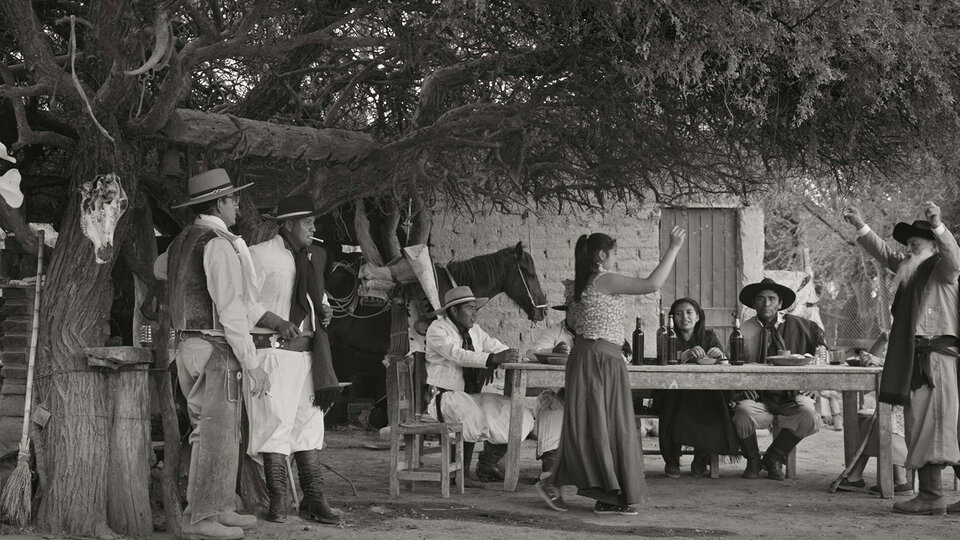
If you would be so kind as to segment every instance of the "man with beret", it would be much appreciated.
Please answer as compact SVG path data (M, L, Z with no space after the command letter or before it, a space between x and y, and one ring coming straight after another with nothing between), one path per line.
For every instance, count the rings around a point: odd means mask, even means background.
M923 208L926 220L897 223L893 230L893 239L906 246L906 253L895 252L867 226L856 207L847 207L843 213L844 219L857 228L857 243L895 274L896 291L892 307L893 319L878 398L882 402L904 406L907 451L906 468L918 470L919 492L915 498L895 503L892 511L906 514L937 515L960 512L960 501L947 506L941 486L941 473L944 465L954 466L955 472L960 472L960 444L958 440L958 421L960 417L960 399L957 376L960 327L958 323L958 278L960 274L960 248L954 236L942 223L940 208L928 201Z
M258 278L258 302L268 311L253 332L260 367L269 375L274 392L261 399L247 401L250 430L248 453L255 460L262 460L270 504L267 519L276 522L285 521L284 496L288 489L287 458L292 455L295 461L304 497L299 506L300 517L328 524L338 524L342 521L340 513L330 507L323 493L323 479L320 455L324 440L324 413L340 395L325 327L334 313L326 301L324 281L326 254L323 248L313 246L314 220L319 213L308 196L290 196L279 201L275 212L267 217L279 222L279 231L273 238L249 248Z
M821 426L820 416L815 410L813 394L802 391L765 391L745 391L735 407L733 420L740 443L741 451L747 462L743 477L750 479L760 478L760 471L765 471L768 479L781 480L785 478L782 465L790 451L804 438L817 432ZM756 316L745 321L742 326L744 341L744 358L746 363L765 363L766 357L775 355L782 350L789 350L793 353L815 355L818 346L825 346L824 331L813 321L781 312L789 308L797 298L794 290L765 277L761 282L748 285L739 294L740 302L756 311ZM770 429L775 424L779 431L761 459L756 434L756 429Z
M234 498L239 459L241 398L240 379L244 380L253 398L258 399L269 393L271 381L259 364L250 331L266 311L255 302L256 277L246 243L227 229L236 223L238 204L235 193L253 184L235 187L224 169L213 169L188 179L190 200L173 208L191 206L197 214L197 220L181 232L155 267L162 278L167 278L167 301L172 328L176 331L176 362L179 384L187 400L189 416L193 429L189 439L192 447L187 490L187 502L180 533L186 538L226 539L243 538L245 529L256 525L256 517L235 513Z
M457 286L445 293L439 317L429 326L426 336L426 358L427 381L434 396L428 405L427 412L440 422L463 423L464 453L464 472L468 473L475 442L484 441L484 449L478 459L476 477L483 481L503 481L503 475L496 465L506 455L511 411L510 399L502 394L480 392L481 382L464 372L470 369L477 373L492 375L492 370L504 363L520 362L519 353L488 334L476 324L478 309L486 302L487 298L476 298L469 286ZM533 426L533 415L524 408L522 424L522 439L529 433Z

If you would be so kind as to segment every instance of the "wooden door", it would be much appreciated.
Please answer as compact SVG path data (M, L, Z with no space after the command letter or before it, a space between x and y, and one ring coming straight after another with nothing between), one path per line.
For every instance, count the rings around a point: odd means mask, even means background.
M738 305L738 286L741 273L739 252L740 248L738 220L736 208L668 208L663 210L660 225L660 238L661 252L665 252L670 242L670 232L676 224L688 230L687 241L680 251L675 265L661 291L661 309L668 309L676 298L689 297L699 302L706 315L706 326L717 334L726 349L729 336L733 328L733 317Z

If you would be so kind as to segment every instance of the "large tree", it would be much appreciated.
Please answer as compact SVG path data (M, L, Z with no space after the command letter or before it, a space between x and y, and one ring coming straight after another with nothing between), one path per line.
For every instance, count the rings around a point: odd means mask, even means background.
M94 533L103 499L102 486L78 485L65 471L94 461L62 462L63 450L80 435L57 421L89 387L71 372L82 369L81 348L102 344L111 295L111 261L99 266L79 228L78 186L98 173L117 172L134 205L182 199L183 175L163 176L158 169L161 156L186 152L189 172L201 158L211 165L227 163L235 173L292 161L310 174L272 181L296 185L327 208L363 197L402 198L418 209L443 196L457 205L602 204L606 199L653 196L664 202L684 193L751 193L775 180L808 174L834 178L840 189L863 178L894 177L921 154L951 172L957 133L957 7L938 1L723 0L711 3L632 0L399 0L391 2L280 0L47 0L3 0L0 45L7 54L0 66L0 138L21 158L28 215L0 204L0 222L26 240L25 217L53 219L62 236L50 263L38 365L47 378L40 396L55 415L46 431L45 488L40 518L44 528L76 534ZM116 230L117 245L124 245L129 212Z

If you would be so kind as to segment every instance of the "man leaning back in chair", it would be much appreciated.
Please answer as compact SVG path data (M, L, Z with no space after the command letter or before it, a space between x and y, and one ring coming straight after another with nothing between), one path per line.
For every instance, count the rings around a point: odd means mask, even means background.
M504 395L480 392L484 382L492 380L495 369L502 364L520 361L519 352L490 336L476 324L478 310L486 302L487 298L477 298L468 286L458 286L447 292L438 319L431 324L426 333L426 359L427 381L434 396L429 403L426 412L441 422L463 423L464 442L464 469L468 472L475 442L485 442L484 449L478 458L476 478L483 481L503 481L503 474L497 465L506 453L510 419L510 400ZM531 432L534 423L532 414L524 409L522 438Z

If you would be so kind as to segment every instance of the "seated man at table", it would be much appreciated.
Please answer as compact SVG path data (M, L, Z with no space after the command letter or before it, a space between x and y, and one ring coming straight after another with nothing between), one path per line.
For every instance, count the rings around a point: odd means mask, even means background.
M813 394L805 391L764 391L744 391L735 408L733 421L740 441L741 451L747 462L743 477L751 479L759 478L761 470L766 470L767 478L778 480L785 479L782 465L790 451L804 438L817 432L821 426L821 419L814 406ZM825 346L823 330L813 321L779 312L790 307L796 299L794 291L766 277L760 282L745 286L738 297L741 303L756 310L756 316L744 322L742 329L744 340L743 359L748 363L764 363L767 356L777 355L779 351L788 350L792 353L816 355L817 346ZM771 429L775 424L779 432L761 460L756 433L756 429Z
M475 442L485 441L484 449L478 458L476 473L478 479L484 481L503 481L503 474L497 466L507 450L511 410L510 399L503 395L480 392L485 381L492 378L494 370L501 364L520 361L519 352L508 347L482 330L476 323L478 309L486 302L487 298L476 298L469 287L461 286L447 291L438 319L431 324L426 333L426 357L427 382L435 396L428 405L427 412L440 422L463 423L464 453L464 472L468 473ZM525 438L533 428L533 415L524 408L521 438Z

